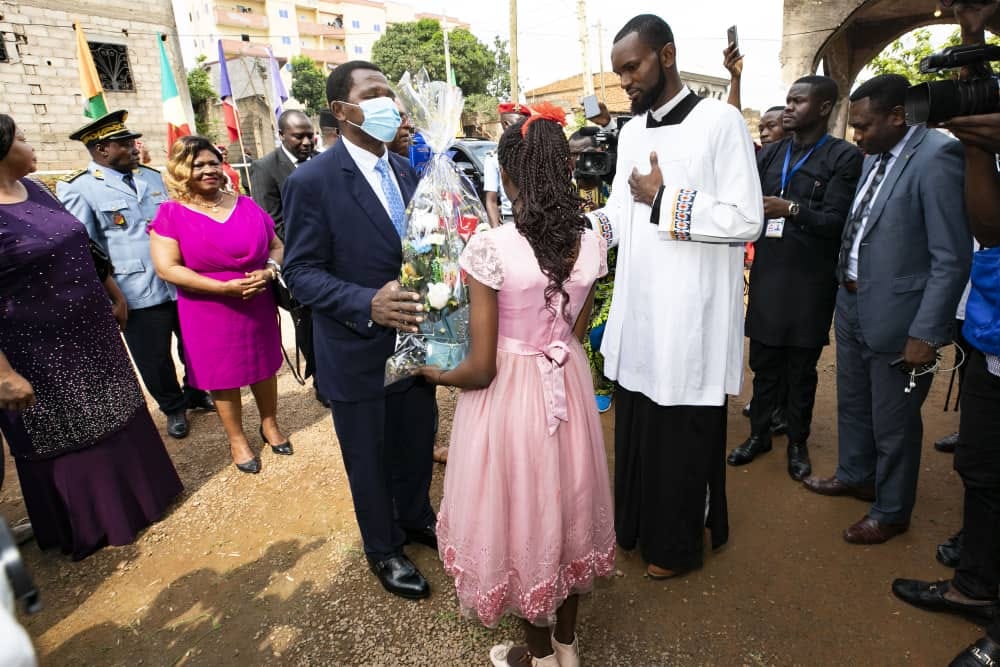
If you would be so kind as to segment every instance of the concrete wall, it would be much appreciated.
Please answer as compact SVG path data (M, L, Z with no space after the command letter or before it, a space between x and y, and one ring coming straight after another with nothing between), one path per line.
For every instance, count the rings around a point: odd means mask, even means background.
M68 135L89 121L83 114L84 101L80 92L73 23L79 19L88 40L126 45L135 86L135 92L106 92L105 97L109 110L124 108L129 110L128 126L145 134L143 140L150 149L154 164L163 165L166 155L166 125L163 119L159 56L155 33L159 31L168 34L167 49L184 105L190 109L185 73L182 69L171 3L167 0L145 0L141 4L118 0L22 0L0 4L0 30L6 43L9 61L0 63L0 83L4 87L0 102L0 112L11 114L37 152L40 170L75 169L85 165L90 159L83 145L69 140ZM193 113L188 121L193 128Z

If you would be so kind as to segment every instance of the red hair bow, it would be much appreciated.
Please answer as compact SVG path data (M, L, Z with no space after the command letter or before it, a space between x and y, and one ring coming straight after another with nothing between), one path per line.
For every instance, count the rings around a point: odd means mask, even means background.
M508 102L499 104L497 108L498 114L502 115L510 113L514 113L529 117L532 115L532 110L528 106L518 103Z
M563 109L549 102L542 102L535 105L533 109L533 114L523 123L521 131L522 137L525 137L529 126L534 122L540 120L546 120L554 122L564 127L566 123L566 115Z

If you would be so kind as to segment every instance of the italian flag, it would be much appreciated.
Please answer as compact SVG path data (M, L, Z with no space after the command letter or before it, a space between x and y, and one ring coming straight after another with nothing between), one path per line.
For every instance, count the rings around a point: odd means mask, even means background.
M164 45L165 35L158 33L157 38L160 54L161 78L161 84L164 118L167 124L167 146L172 146L177 139L191 134L186 115Z
M105 102L103 90L89 46L80 23L76 21L74 25L76 36L76 47L81 91L86 104L83 115L93 119L101 118L109 113Z

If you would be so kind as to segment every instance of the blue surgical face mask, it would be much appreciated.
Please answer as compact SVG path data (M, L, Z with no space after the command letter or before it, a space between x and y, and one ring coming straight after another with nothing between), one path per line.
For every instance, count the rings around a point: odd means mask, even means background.
M364 119L361 125L349 122L374 138L384 143L392 142L395 138L402 121L394 100L388 97L378 97L365 100L359 104L345 102L341 103L359 107L362 111Z

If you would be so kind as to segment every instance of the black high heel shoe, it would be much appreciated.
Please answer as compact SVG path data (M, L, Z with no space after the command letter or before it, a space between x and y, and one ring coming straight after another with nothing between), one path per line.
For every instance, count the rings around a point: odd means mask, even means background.
M234 464L241 472L251 474L258 474L261 469L261 462L259 456L254 456L254 458L244 463L236 463Z
M290 440L287 440L283 443L276 445L271 445L264 435L262 425L259 429L259 434L265 446L270 446L273 453L280 455L293 455L293 449Z

